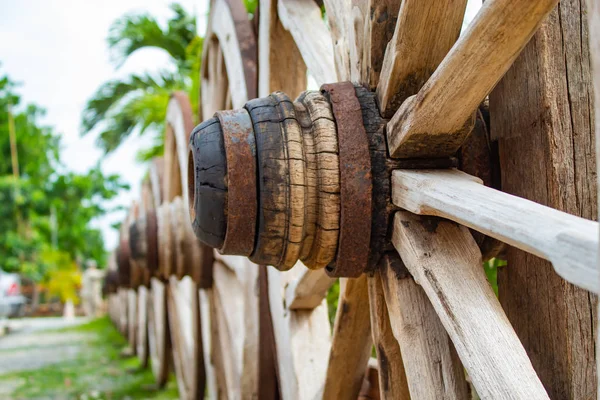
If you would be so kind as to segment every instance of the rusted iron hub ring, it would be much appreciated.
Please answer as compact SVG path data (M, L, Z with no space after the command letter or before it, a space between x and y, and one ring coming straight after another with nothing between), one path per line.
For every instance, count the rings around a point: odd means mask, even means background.
M236 110L216 112L215 116L219 119L223 133L223 138L226 158L228 186L227 199L226 231L223 244L219 251L224 254L250 256L254 249L257 208L256 161L256 144L252 122L248 113L244 108Z
M336 260L325 268L330 276L359 277L367 267L370 248L370 241L372 216L372 184L371 161L368 138L363 123L361 106L355 92L355 86L349 82L334 83L321 86L321 92L329 98L336 122L338 139L340 172L340 232Z

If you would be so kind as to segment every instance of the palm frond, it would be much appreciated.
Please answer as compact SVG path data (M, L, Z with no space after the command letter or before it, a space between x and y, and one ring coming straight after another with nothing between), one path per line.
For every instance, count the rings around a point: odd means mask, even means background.
M112 80L105 83L100 87L88 102L82 114L82 135L86 134L99 124L102 121L110 117L111 112L120 107L122 101L126 100L130 97L140 93L154 94L167 92L171 90L182 89L185 84L180 77L175 74L164 71L156 78L148 74L142 75L132 75L124 80Z
M117 66L121 66L129 56L139 49L146 47L154 47L166 51L175 61L179 65L185 63L186 48L196 35L196 27L195 16L188 14L179 3L169 6L175 15L168 22L167 27L163 29L154 17L146 13L128 14L116 20L110 27L108 39L108 43Z

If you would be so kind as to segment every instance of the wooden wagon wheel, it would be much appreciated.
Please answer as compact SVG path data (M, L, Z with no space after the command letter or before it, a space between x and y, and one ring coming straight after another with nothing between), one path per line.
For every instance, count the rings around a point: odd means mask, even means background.
M206 273L212 263L212 250L202 245L194 236L189 219L187 201L188 143L193 124L189 100L183 92L177 92L172 95L167 112L167 132L165 140L165 186L163 192L163 203L158 211L160 268L168 286L167 303L175 372L181 398L190 399L203 398L205 392L206 376L201 333L200 305L197 289L211 279Z
M269 324L266 279L265 273L261 280L258 267L243 257L216 255L212 271L213 279L211 286L201 289L199 293L203 309L202 321L209 394L210 398L269 398L268 393L274 393L277 388L273 363L272 336L263 335L264 323ZM238 0L215 0L211 6L202 64L202 110L204 116L209 117L219 110L242 106L248 99L255 97L257 81L256 70L256 38L243 3ZM216 202L221 201L218 184L213 189L209 183L203 188L214 193ZM190 160L189 165L190 175L205 167L196 165ZM259 369L259 364L271 366ZM194 198L194 193L189 193L190 198ZM240 236L249 233L240 231Z
M148 220L154 211L154 201L150 179L145 179L142 184L142 191L139 211L137 217L131 223L129 229L129 245L131 252L131 261L138 270L139 278L139 284L137 288L137 326L136 353L143 369L148 366L149 358L148 327L148 309L149 297L148 293L150 286L151 275L148 263L157 258L148 254L152 251L156 251L155 245L153 249L149 249L149 232L152 228L148 226Z
M324 1L330 29L324 24L319 7L311 0L260 1L259 50L260 99L248 101L239 112L218 114L212 118L211 98L227 107L227 95L214 89L227 87L223 79L205 83L213 92L202 123L191 138L195 176L190 176L191 214L198 238L227 254L244 254L257 263L270 264L268 285L281 396L286 399L319 397L357 399L373 344L378 355L381 398L467 398L468 391L464 370L481 398L549 398L481 269L482 254L467 227L551 261L556 271L566 280L597 293L597 224L485 187L478 178L458 171L453 157L474 129L479 105L505 73L557 1L487 1L459 40L467 0L443 2L393 1ZM294 327L293 322L314 318L333 276L343 278L331 343L327 331L308 341L321 324L304 323L303 328ZM321 86L321 92L303 93L295 100L274 89L296 96L304 87L304 65ZM223 71L222 65L209 58L211 54L226 54L221 43L207 46L206 70ZM251 197L238 195L240 187L257 194L253 200L256 213L248 213L245 223L231 217L241 209L248 210ZM327 349L325 357L302 362L304 356L320 346ZM255 234L228 241L228 235L252 226ZM219 182L221 194L201 189L211 182ZM203 168L222 166L209 177ZM296 260L302 260L311 270L298 265L288 272ZM227 63L227 75L240 74L242 70L231 71ZM221 282L215 267L214 286ZM353 80L356 86L348 82L325 84L339 80ZM217 29L211 16L211 30ZM252 157L244 161L249 148ZM248 169L250 177L239 172Z
M162 195L164 168L164 162L162 158L157 158L152 161L149 171L149 179L151 188L153 204L149 217L152 221L146 221L149 228L149 240L148 245L149 249L154 248L155 252L151 255L155 261L149 261L147 266L151 275L148 300L148 338L151 366L155 381L160 388L167 383L169 370L170 346L167 311L167 296L166 285L158 276L158 246L157 239L158 231L156 221L156 213L162 201ZM150 239L151 235L155 239Z

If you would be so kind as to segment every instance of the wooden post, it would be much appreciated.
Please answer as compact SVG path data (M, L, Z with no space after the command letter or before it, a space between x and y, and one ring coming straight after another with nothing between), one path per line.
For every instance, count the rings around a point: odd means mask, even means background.
M588 219L595 219L597 215L597 201L595 169L591 81L587 25L585 21L585 2L580 0L563 0L541 27L490 96L491 134L498 139L502 177L502 190ZM560 278L552 269L550 263L525 252L511 247L505 252L508 264L498 272L500 302L528 354L551 399L590 399L596 397L596 373L594 339L596 312L596 297L583 289L579 289Z
M600 99L600 42L598 38L600 35L600 2L593 0L588 0L588 15L590 51L592 70L592 76L594 87L594 91L595 99ZM597 175L600 176L600 172L598 160L600 160L600 102L596 100L594 109L595 121L596 156ZM596 263L597 268L600 268L600 264ZM600 381L597 381L598 384L600 388ZM600 340L596 345L600 344ZM596 335L600 338L597 332Z

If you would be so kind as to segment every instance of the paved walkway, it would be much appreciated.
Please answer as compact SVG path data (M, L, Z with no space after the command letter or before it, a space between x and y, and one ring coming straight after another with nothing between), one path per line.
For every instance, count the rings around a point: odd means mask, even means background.
M75 359L84 346L88 335L83 333L52 332L53 330L82 324L90 320L86 318L65 319L61 318L26 318L5 321L9 327L9 334L0 337L0 398L6 398L14 389L22 384L21 380L15 380L3 379L2 375L15 371L34 370L49 364Z

